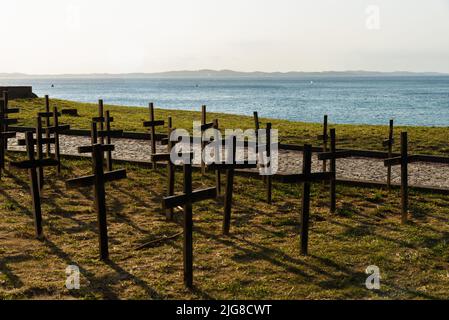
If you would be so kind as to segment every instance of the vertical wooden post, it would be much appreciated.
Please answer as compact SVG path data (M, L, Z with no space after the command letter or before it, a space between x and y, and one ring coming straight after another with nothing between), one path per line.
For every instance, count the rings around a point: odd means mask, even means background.
M98 138L97 123L94 121L92 121L91 126L91 144L93 145L98 143Z
M101 117L99 118L104 117L104 109L103 100L101 99L99 99L98 106L98 116ZM99 124L99 131L103 131L104 129L104 121L100 121ZM104 139L102 135L100 138L99 136L99 142L100 144L104 144Z
M302 208L301 216L300 243L300 251L302 255L308 255L308 233L309 225L310 203L310 181L305 181L303 185ZM305 145L303 155L303 175L311 175L312 151L312 145Z
M8 91L3 91L4 109L4 119L7 119L8 117L8 112L7 114L9 99ZM5 139L3 146L4 147L4 151L6 152L8 147L8 139ZM9 130L8 125L6 122L3 126L3 132L7 132Z
M222 230L224 235L229 235L231 215L232 205L233 190L234 176L234 169L232 167L226 170L226 187L225 196L224 211L223 226ZM232 136L232 150L227 150L227 164L234 164L236 161L236 136Z
M258 151L258 145L259 139L258 132L260 128L259 122L258 113L256 110L255 112L253 112L255 128L256 147L255 151L256 153L256 157L257 157Z
M323 152L327 152L328 142L328 115L324 115L323 124ZM323 172L326 172L327 170L327 161L325 160L323 160ZM325 184L325 181L324 182Z
M43 155L42 134L42 122L41 117L37 117L36 120L37 120L36 129L36 149L37 157L38 161L43 159ZM43 190L42 189L44 185L44 169L41 165L38 169L38 180L39 190Z
M47 128L50 127L50 116L46 115L48 116L45 116L45 124L46 128L45 132L45 136L48 140L50 137L50 130ZM48 95L45 95L45 112L48 113L50 112L50 108L49 97ZM50 149L51 147L50 142L47 142L46 145L46 156L49 157L50 157Z
M108 109L105 113L106 131L108 133L106 137L106 144L111 144L111 138L110 134L111 128L111 121L110 112ZM112 151L108 151L110 150L106 151L106 166L108 171L112 171L113 170L112 159Z
M93 147L92 153L94 172L94 185L95 203L97 214L97 219L99 234L100 260L107 260L109 256L108 245L108 239L107 220L105 198L105 184L103 164L103 159L104 155L100 144L95 144Z
M58 162L57 169L57 173L60 174L61 172L61 162L59 140L59 130L58 125L59 127L58 114L58 108L56 107L54 107L53 114L53 119L55 130L54 134L55 142L55 158Z
M32 198L33 212L34 218L35 234L38 239L42 239L43 237L42 219L40 198L40 194L38 180L37 172L35 167L29 169L29 174L31 182L30 189L31 194ZM25 133L27 155L29 160L34 160L34 152L33 133L29 131Z
M401 132L401 191L402 213L402 223L406 223L408 218L408 141L407 132Z
M205 149L205 143L203 140L203 131L201 130L201 171L203 175L205 174L206 170L206 168L203 157L204 147ZM201 110L201 125L205 125L206 123L207 118L206 113L206 105L202 105Z
M388 158L392 158L393 140L393 120L391 119L389 123L389 134L388 139L389 143L388 144ZM387 168L387 184L388 188L391 188L391 173L392 169L390 164Z
M169 160L167 164L168 183L167 194L169 196L174 195L175 181L175 165ZM171 134L173 130L172 121L172 117L168 117L168 142L167 147L168 153L172 153L171 152L173 145L172 141L170 139ZM169 208L166 212L166 216L168 220L172 220L174 212L173 208Z
M186 287L192 288L193 284L193 225L192 208L192 204L190 200L192 193L192 167L191 163L185 163L183 167L184 175L184 193L186 196L187 201L184 205L184 230L183 228L184 236L183 248L184 264L184 282Z
M221 141L219 138L218 129L219 131L218 120L219 119L215 119L214 122L214 128L216 131L214 135L215 145L215 152L214 150L215 156L215 160L216 164L221 162L220 154L222 147ZM221 173L219 168L215 172L216 178L216 182L217 198L220 196L221 192Z
M266 152L267 158L270 163L269 166L271 166L272 165L271 160L271 131L272 125L271 123L267 123L266 132ZM272 203L272 177L271 172L270 174L266 176L266 179L267 203L270 204Z
M337 158L333 157L330 161L330 172L334 173L333 174L333 178L330 181L330 211L331 213L335 213L336 209L336 159ZM336 151L336 133L334 128L330 130L330 137L331 141L330 150L334 155Z
M151 152L152 154L156 154L156 136L155 127L154 125L150 127L151 143ZM152 102L149 104L150 121L152 122L155 120L154 111L154 106ZM156 168L157 165L155 161L153 163L153 168Z
M0 137L0 159L1 163L0 164L0 179L1 177L1 172L2 168L4 171L5 167L5 155L6 151L5 147L4 147L7 142L7 138L2 135ZM5 123L3 123L3 120L7 118L5 117L6 113L6 103L4 99L0 100L0 119L1 123L0 124L0 134L4 132L6 132L5 127ZM3 97L4 98L4 94Z

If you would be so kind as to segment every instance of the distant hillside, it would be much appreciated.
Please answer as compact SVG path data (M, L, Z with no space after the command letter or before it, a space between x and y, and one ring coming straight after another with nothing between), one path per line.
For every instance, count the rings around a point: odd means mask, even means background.
M449 74L434 72L413 72L401 71L389 72L367 71L335 71L313 72L300 72L296 71L288 72L262 72L258 71L252 72L242 72L230 70L216 70L202 69L204 70L186 71L173 71L154 73L132 73L114 74L104 73L82 74L37 75L18 73L0 73L0 78L8 79L33 78L117 78L205 78L209 77L218 78L234 78L249 77L253 78L272 77L298 78L303 77L326 76L358 76L362 77L371 76L447 76Z

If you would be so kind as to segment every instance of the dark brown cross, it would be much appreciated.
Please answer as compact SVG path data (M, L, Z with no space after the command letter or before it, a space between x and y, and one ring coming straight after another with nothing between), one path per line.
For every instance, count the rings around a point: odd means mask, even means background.
M53 112L39 112L37 116L45 119L49 118L53 118L53 125L44 128L48 136L44 138L40 137L38 139L38 134L36 134L36 139L33 139L33 143L36 145L39 140L43 144L47 145L48 150L50 150L50 147L53 143L55 150L55 158L59 163L57 169L58 175L61 171L61 161L59 139L59 134L70 129L70 125L59 125L59 116L62 116L58 111L57 107L54 107ZM26 145L25 139L18 139L18 145ZM42 125L37 122L37 128ZM46 156L51 158L51 153ZM42 132L42 130L36 130L36 131ZM49 121L47 123L51 124ZM53 137L50 135L53 134Z
M91 131L91 141L92 145L97 143L104 144L112 144L112 138L123 137L123 130L111 130L111 124L115 118L111 117L109 109L104 112L104 116L101 116L92 118ZM113 171L112 155L112 151L106 151L106 167L108 171ZM99 124L100 130L97 129ZM100 109L103 110L102 106Z
M327 152L328 150L328 142L329 138L328 131L328 115L324 115L323 124L323 134L317 136L317 139L322 141L322 150L323 152ZM325 160L323 160L323 172L326 172L327 170L327 161Z
M87 176L71 179L66 181L66 187L70 189L82 187L93 186L94 188L95 205L97 214L97 220L99 232L99 240L100 260L108 260L109 256L108 243L107 218L106 212L105 191L105 183L108 182L126 178L126 169L122 169L108 172L104 172L104 151L114 151L114 145L109 145L93 144L95 145L78 147L78 153L92 153L93 167L93 174Z
M3 92L3 99L0 99L0 179L1 177L1 170L5 168L5 154L7 150L8 139L16 137L16 132L8 131L8 125L13 123L17 123L17 119L12 119L8 118L8 114L14 113L18 113L20 109L16 108L12 109L7 107L7 100L8 102L7 92Z
M331 173L333 178L330 181L330 194L331 198L330 205L330 209L331 213L335 213L336 209L336 160L342 158L346 158L351 157L350 151L343 150L341 151L336 151L336 135L334 127L333 129L330 129L330 152L324 152L318 154L318 160L330 160L330 168L329 172Z
M228 150L227 155L227 161L223 162L219 161L208 165L209 168L216 170L226 170L226 186L224 207L223 224L222 231L224 235L229 235L232 208L233 190L234 177L235 169L244 169L257 168L257 164L243 163L237 163L236 158L236 137L232 135L232 150Z
M192 167L191 163L183 163L184 185L183 194L166 197L165 196L162 203L164 210L177 207L182 205L184 210L183 229L183 251L184 273L184 283L187 288L193 288L193 229L192 204L201 201L214 198L216 197L216 187L192 191Z
M50 137L50 133L48 128L50 127L50 120L52 116L50 112L50 107L49 96L47 95L45 95L45 113L40 113L43 115L41 115L45 120L45 127L46 127L45 131L46 133L45 138L49 139ZM46 145L46 153L47 157L50 157L50 143L47 142Z
M149 103L149 109L150 121L146 121L142 123L144 127L149 127L150 129L151 149L151 154L155 154L157 153L156 148L156 127L160 126L164 126L165 123L164 120L155 120L154 110L154 106L153 103ZM153 168L157 167L156 166L156 162L153 162Z
M58 161L54 159L49 158L43 159L34 159L34 141L32 132L26 132L25 137L28 160L21 161L17 162L11 162L11 166L21 169L28 169L31 182L30 187L32 199L35 230L36 237L39 239L43 239L42 217L41 210L41 206L40 193L37 174L36 169L48 166L58 166Z
M394 135L393 137L394 129L394 124L392 118L389 123L389 134L388 139L384 140L383 143L383 147L387 147L388 157L388 158L392 158L392 152L394 141ZM387 166L387 185L389 189L391 186L391 165Z
M174 129L172 126L172 118L168 116L168 134L167 149L167 153L156 153L151 155L151 159L152 163L163 162L167 163L167 171L168 181L167 192L167 196L171 196L174 195L175 177L175 164L172 163L170 156L171 151L174 145L174 144L170 139L171 134ZM168 220L172 220L174 211L172 207L166 211L166 216Z
M265 132L266 141L265 148L266 154L266 158L270 163L271 166L271 136L272 124L267 122ZM272 203L272 176L270 173L269 175L265 175L264 174L263 179L266 189L266 195L267 203L270 204ZM264 167L268 164L263 163L262 161L258 161L259 163L258 167ZM257 141L257 152L261 151L259 150L262 145L259 145L259 141ZM262 159L264 155L260 154L261 155L257 154L258 159ZM260 138L258 135L258 139Z
M45 144L55 144L55 138L44 138L43 135L42 119L41 115L47 113L38 113L38 116L36 118L36 130L35 128L36 137L29 142L36 146L36 157L38 161L44 159L43 146ZM44 183L44 169L42 166L38 168L38 182L39 190L42 190ZM18 139L18 145L26 145L26 139Z
M9 125L18 123L18 119L11 119L9 118L9 114L15 113L19 113L19 109L17 108L9 108L9 104L8 106L9 100L8 91L4 91L3 94L3 98L0 102L0 103L3 107L0 111L0 117L1 121L0 126L2 126L2 132L9 132ZM4 149L6 152L8 144L8 139L4 140Z
M401 217L402 223L406 223L408 218L408 164L419 161L417 157L412 155L408 155L408 141L407 132L401 132L401 155L398 157L389 158L384 160L384 166L392 166L401 165L401 205L402 203Z
M207 118L206 105L202 105L201 112L201 125L200 129L201 133L201 168L202 174L205 174L206 170L206 165L203 158L203 153L207 143L203 138L203 133L207 130L211 128L216 128L218 131L218 120L212 121L214 122L207 123Z
M259 138L258 136L260 127L260 123L257 110L256 112L255 110L253 113L255 129L256 145L256 147L255 152L257 156L258 150L258 146Z
M310 204L310 186L311 182L326 181L332 181L334 178L334 172L325 172L311 173L312 159L312 146L308 144L304 145L303 158L303 170L302 174L297 174L287 175L283 178L283 182L290 183L304 183L303 190L302 203L300 239L300 250L301 254L306 255L308 254L308 232L309 226Z

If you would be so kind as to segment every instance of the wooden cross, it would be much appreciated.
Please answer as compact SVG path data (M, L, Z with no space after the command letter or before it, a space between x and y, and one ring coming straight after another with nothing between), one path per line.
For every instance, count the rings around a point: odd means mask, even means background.
M165 123L164 120L155 120L154 111L154 107L153 103L149 103L149 107L150 121L146 121L142 123L144 127L149 127L150 129L151 149L151 154L155 154L157 153L156 148L156 127L160 126L164 126ZM157 167L156 166L156 162L153 162L153 168Z
M272 124L267 122L266 127L265 135L266 137L266 159L271 162L271 136ZM270 204L272 203L272 175L270 174L268 175L264 175L263 178L266 188L266 195L267 203ZM265 168L266 164L262 163L258 165ZM263 159L263 155L260 155L259 159ZM257 149L257 152L259 152L259 149ZM259 144L257 140L257 145ZM260 137L256 138L259 139Z
M108 172L104 172L104 151L114 151L114 145L109 145L93 144L95 145L78 147L78 153L92 153L93 165L93 174L87 176L71 179L66 181L66 187L70 189L82 187L93 186L94 188L95 205L97 214L97 220L99 232L99 242L100 260L109 260L108 240L107 221L105 195L105 183L126 178L126 169L122 169Z
M46 130L45 128L46 134L46 138L49 139L50 137L50 133L48 127L50 127L50 117L51 119L50 107L49 96L47 95L45 95L45 116L43 116L45 120L45 124ZM47 142L46 145L46 153L47 157L50 157L50 143Z
M333 129L330 129L330 141L331 139L330 147L330 152L324 152L318 154L318 160L330 160L330 170L329 170L333 177L330 181L330 194L331 198L330 205L330 209L331 213L335 213L336 209L336 160L342 158L346 158L351 157L350 151L343 150L341 151L336 151L336 135L334 127Z
M311 172L312 162L312 146L308 144L304 145L303 158L303 165L302 174L294 174L288 175L283 178L283 182L290 183L303 183L302 209L301 216L300 245L300 250L301 254L306 255L308 254L308 232L309 226L310 204L310 185L312 182L325 181L332 181L334 178L334 172L323 172L313 173Z
M28 169L31 182L30 187L32 199L35 230L36 237L39 239L43 239L42 217L41 210L41 206L40 193L37 174L36 169L48 166L54 166L58 165L58 161L54 159L49 158L43 159L34 159L34 151L33 132L26 132L25 137L28 160L21 161L17 162L11 162L11 166L21 169Z
M37 116L46 119L53 118L53 125L44 128L47 134L48 132L48 137L42 138L37 132L41 133L43 130L36 130L36 139L33 139L33 143L36 145L39 140L41 144L45 144L50 151L50 146L53 144L55 149L55 159L59 162L57 166L57 173L60 174L61 170L61 162L59 138L59 134L70 129L70 125L59 125L59 118L60 114L57 107L54 107L53 112L39 112ZM25 139L18 139L18 145L24 146L26 143ZM42 119L39 125L39 120L38 119L37 128L42 127ZM51 153L46 156L51 158ZM42 150L40 154L42 157ZM50 124L50 121L46 122ZM41 177L43 182L43 175L42 177ZM53 134L53 137L50 135Z
M164 197L162 204L165 210L183 205L184 214L183 225L183 250L184 272L184 283L187 288L193 288L193 229L192 208L192 204L201 201L214 198L216 197L216 187L192 191L192 166L191 161L183 164L184 184L183 193L179 195Z
M175 164L171 160L170 155L171 151L174 146L174 144L170 139L171 134L174 129L172 126L172 118L168 116L168 136L167 149L167 153L156 153L151 155L151 159L152 163L163 162L167 163L167 171L168 181L167 192L167 196L171 196L174 195L175 177ZM166 209L166 216L168 220L172 220L174 212L173 208Z
M411 163L419 161L418 157L412 155L408 155L408 141L407 132L401 132L401 155L398 157L389 158L384 160L384 166L390 166L401 165L401 205L402 203L401 217L402 223L406 223L408 218L408 163Z
M232 150L228 150L227 155L227 161L223 162L219 161L208 165L209 168L217 170L226 170L226 183L225 200L224 207L223 224L222 231L224 235L229 235L232 208L233 190L234 175L235 169L242 169L257 168L257 164L243 163L236 163L236 136L232 136Z
M218 120L212 121L214 122L207 123L206 105L202 105L201 112L201 125L200 129L201 133L201 170L203 175L205 174L206 170L206 165L203 158L203 153L206 146L206 141L203 140L203 133L207 130L211 128L216 128L218 131Z
M20 112L18 108L13 109L9 109L7 106L8 97L7 96L7 92L3 92L3 99L0 100L0 179L1 177L1 172L5 167L5 154L7 150L8 139L16 137L16 132L8 131L8 124L17 123L17 119L12 119L8 118L8 114Z
M383 147L387 147L388 154L388 158L392 158L392 152L394 141L394 135L393 137L394 129L394 124L392 118L389 123L389 134L388 139L384 140L383 143ZM389 189L391 186L391 165L387 166L387 185Z
M92 118L91 129L91 145L99 143L102 144L112 144L112 138L123 137L123 130L111 130L111 124L115 118L111 117L109 109L104 112L104 116L101 116ZM108 150L106 152L106 167L108 171L113 171L112 156L112 152ZM103 108L99 108L103 113ZM100 127L100 130L98 130L98 123ZM100 105L102 106L102 102Z
M9 99L8 92L4 90L3 94L3 98L4 99L0 100L0 104L3 106L0 111L0 117L1 121L0 126L2 126L2 132L9 132L9 125L18 123L18 119L11 119L9 118L9 114L15 113L19 113L19 109L17 108L9 108L8 105ZM8 144L8 140L6 138L3 143L5 152L7 149Z
M257 110L256 112L255 110L253 113L255 129L256 145L256 150L255 148L256 156L258 153L258 145L259 139L258 135L260 127L260 123Z
M322 150L323 152L327 152L328 150L328 142L329 138L328 131L328 115L324 115L323 124L323 134L317 136L317 139L322 141ZM327 170L327 161L325 160L323 160L323 172L326 172Z

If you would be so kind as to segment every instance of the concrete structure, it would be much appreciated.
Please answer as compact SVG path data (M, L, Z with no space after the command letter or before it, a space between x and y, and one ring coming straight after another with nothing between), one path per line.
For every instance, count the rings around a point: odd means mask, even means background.
M4 91L8 91L8 98L11 99L34 98L37 98L37 94L36 96L32 91L32 87L30 86L0 86L0 97L2 97Z

